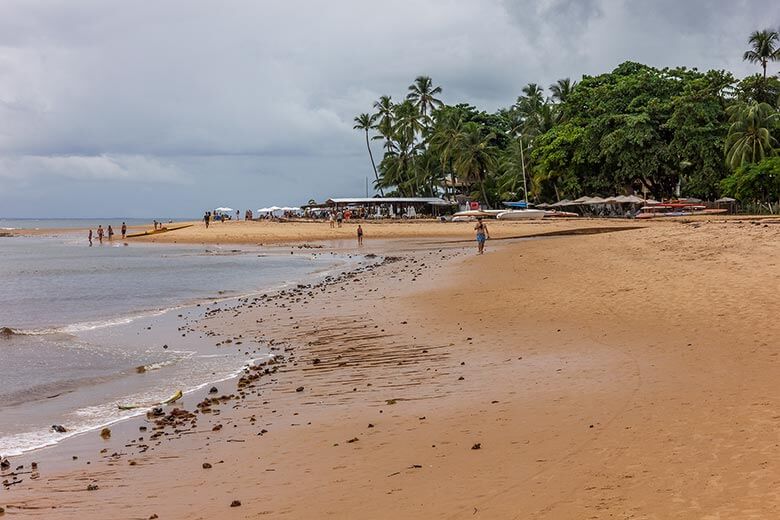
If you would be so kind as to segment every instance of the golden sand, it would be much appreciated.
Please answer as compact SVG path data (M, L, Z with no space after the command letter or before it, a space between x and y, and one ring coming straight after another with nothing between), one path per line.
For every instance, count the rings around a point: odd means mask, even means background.
M286 359L278 373L261 377L245 397L217 406L221 414L201 414L196 426L162 437L157 445L131 421L105 441L95 437L12 461L23 465L38 457L41 477L0 492L8 513L31 518L291 518L464 518L774 518L780 515L778 429L780 329L776 305L780 283L780 225L732 221L652 224L637 229L526 240L488 240L487 255L476 256L469 226L429 225L410 249L408 239L381 243L398 260L331 285L204 320L201 326L225 336L272 340ZM594 227L594 221L494 225L493 236L531 235L543 231ZM324 234L284 230L275 235L307 242L325 239ZM225 224L220 241L240 236L250 224ZM366 229L367 238L408 231L379 224ZM270 225L246 242L271 243ZM153 449L139 454L139 434ZM235 383L224 382L220 392L235 393Z

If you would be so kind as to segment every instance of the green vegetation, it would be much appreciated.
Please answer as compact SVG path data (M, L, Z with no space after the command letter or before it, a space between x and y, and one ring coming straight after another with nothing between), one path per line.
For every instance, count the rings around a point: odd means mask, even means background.
M490 114L468 104L445 105L441 100L442 89L426 76L417 77L401 102L384 95L374 103L374 113L356 116L354 128L363 132L368 146L370 137L383 143L384 155L377 166L369 153L376 180L375 187L390 195L411 196L454 195L459 193L493 207L502 201L524 199L546 202L585 195L644 194L658 199L674 197L679 189L684 196L712 199L729 194L744 202L762 203L771 211L780 197L778 190L780 159L780 77L767 74L767 66L780 59L777 32L766 30L753 33L743 59L762 66L762 73L738 81L727 71L674 68L659 69L633 62L625 62L609 73L583 77L579 82L564 78L549 86L549 97L541 86L532 82L524 87L514 104Z

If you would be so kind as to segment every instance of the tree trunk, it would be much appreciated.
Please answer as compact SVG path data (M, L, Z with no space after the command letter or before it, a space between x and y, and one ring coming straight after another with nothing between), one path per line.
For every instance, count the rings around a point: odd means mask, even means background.
M366 129L365 134L366 138L366 142L373 170L375 174L375 178L378 185L379 179L378 174L373 157L372 151L370 147L369 137L368 133L368 129ZM382 188L379 188L380 195L383 197L384 196Z
M490 205L485 191L484 182L484 177L481 172L480 174L479 181L480 185L480 189L482 194L483 199L485 203L486 208L489 209Z

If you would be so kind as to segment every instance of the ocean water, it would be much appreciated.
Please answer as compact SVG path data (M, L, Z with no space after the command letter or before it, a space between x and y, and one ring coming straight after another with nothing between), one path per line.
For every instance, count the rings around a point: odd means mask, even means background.
M235 297L282 288L290 284L314 282L330 273L341 271L360 260L332 255L280 253L256 248L229 248L147 244L87 246L82 239L65 235L58 237L2 237L0 241L0 455L13 455L56 442L70 436L147 410L120 411L119 404L149 404L159 402L180 389L186 391L235 375L250 359L241 349L217 347L214 339L189 331L182 337L182 323L192 324L209 308L233 304ZM66 426L68 433L59 435L50 428L54 423ZM264 345L247 344L262 356ZM143 374L136 367L147 367Z
M101 224L105 229L110 224L117 230L124 221L129 226L147 226L151 228L154 220L165 223L170 222L199 220L195 217L187 219L175 218L129 218L113 217L115 218L91 219L22 219L0 218L0 231L7 230L24 229L28 230L35 229L96 228Z

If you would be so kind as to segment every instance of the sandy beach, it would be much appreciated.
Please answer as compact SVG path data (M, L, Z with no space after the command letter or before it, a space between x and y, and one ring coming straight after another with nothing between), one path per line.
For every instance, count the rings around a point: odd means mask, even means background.
M488 223L492 237L484 256L476 256L469 223L366 224L366 252L386 256L384 262L325 282L240 301L191 325L231 349L275 348L276 361L249 369L242 379L222 382L212 394L207 387L164 409L165 416L130 420L114 426L109 440L93 432L48 449L13 458L3 471L0 504L9 518L116 519L305 518L772 518L780 514L778 430L780 394L777 378L780 335L776 306L780 277L780 226L775 221L743 219L686 222L574 221ZM141 239L187 243L314 245L356 252L352 225L333 231L325 224L238 223L202 226Z

